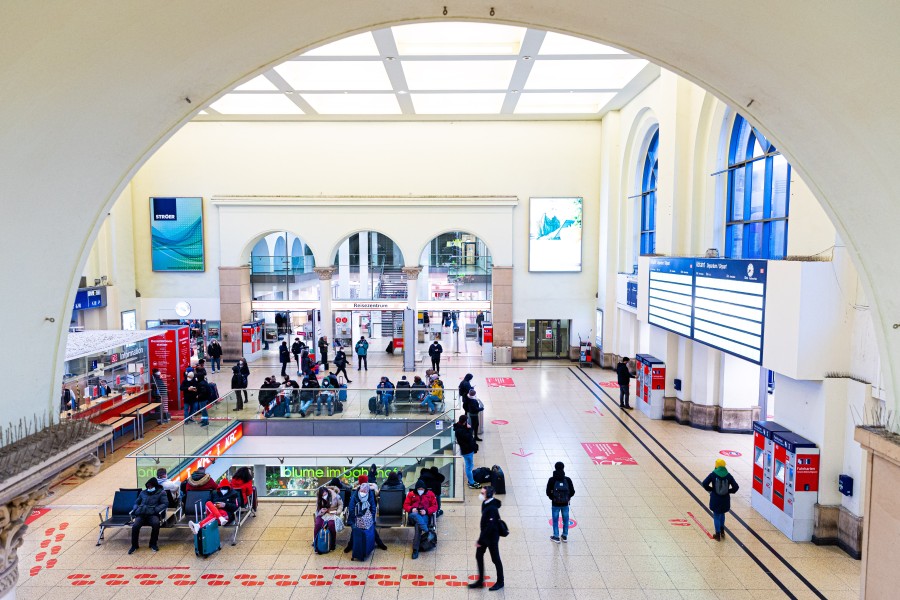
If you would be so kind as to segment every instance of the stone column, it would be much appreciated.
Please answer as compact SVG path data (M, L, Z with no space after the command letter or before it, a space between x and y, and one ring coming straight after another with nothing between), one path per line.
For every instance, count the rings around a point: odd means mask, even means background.
M513 300L512 285L513 271L512 267L502 267L494 266L492 274L492 305L491 314L493 326L494 347L503 346L512 346L513 330Z
M242 356L242 337L241 326L252 319L251 300L250 267L245 265L240 267L219 267L220 301L220 310L223 356L225 360L236 360Z
M412 311L412 316L411 323L406 323L404 329L404 371L415 371L415 357L416 345L418 337L416 329L417 323L418 281L419 276L423 269L421 266L409 266L407 267L402 267L402 271L406 277L407 287L407 298L408 306Z
M331 344L333 342L334 332L332 304L332 279L337 270L333 265L328 267L314 267L314 272L318 275L319 281L320 308L321 318L321 330Z

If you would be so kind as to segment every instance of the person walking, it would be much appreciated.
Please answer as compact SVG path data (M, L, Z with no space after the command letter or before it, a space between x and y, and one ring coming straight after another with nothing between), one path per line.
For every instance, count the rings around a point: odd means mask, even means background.
M335 374L339 376L342 372L347 384L352 383L352 380L350 380L346 370L347 362L347 358L343 346L341 346L336 353L333 361L336 367Z
M231 388L235 391L236 403L236 410L242 410L247 399L247 394L246 389L248 385L248 379L250 371L245 359L241 358L232 368Z
M322 364L324 369L328 371L329 367L328 355L329 345L326 336L321 336L318 341L318 347L320 354L319 359Z
M471 423L475 441L484 441L478 437L478 433L480 422L480 412L483 411L483 405L477 397L476 392L474 388L470 388L462 406L468 417Z
M498 591L504 587L504 577L502 561L499 553L500 525L501 521L499 512L502 502L494 497L494 490L492 486L485 486L480 494L481 506L480 534L476 546L476 561L478 569L478 579L467 586L472 589L484 588L484 554L489 551L493 563L497 572L496 582L490 587L488 591Z
M464 460L464 466L466 479L469 487L473 489L480 489L482 484L475 482L473 477L474 461L474 455L478 448L477 444L474 439L471 426L466 415L464 413L453 426L454 434L461 454Z
M291 355L286 341L282 341L279 350L279 360L281 364L281 376L285 376L287 367L291 360Z
M468 396L468 392L472 389L473 386L471 382L475 376L471 373L467 373L464 377L460 383L458 387L458 396L460 400L464 402Z
M714 540L719 541L725 541L725 516L730 510L730 495L736 493L739 487L735 479L727 470L725 460L720 458L715 461L715 468L702 482L703 488L710 493L709 507L712 512L715 531Z
M357 355L358 359L358 371L362 369L364 364L366 372L368 370L367 365L367 353L369 345L364 336L361 336L359 340L355 346L355 351Z
M301 369L300 360L301 354L305 346L298 336L296 337L291 347L291 352L296 362L297 366L297 373L300 374L302 373Z
M576 493L571 479L565 475L564 463L556 461L554 472L547 482L546 493L551 502L553 533L550 539L556 543L567 542L569 523L569 506L571 499ZM559 519L561 515L563 522L563 529L561 538L559 531Z
M482 311L478 311L475 321L476 321L478 340L479 345L483 345L483 325L485 317Z
M210 358L211 364L211 370L213 374L221 370L221 358L223 353L221 345L217 339L213 338L209 343L207 347L207 354Z
M431 359L432 368L435 372L440 373L440 366L441 356L443 349L441 345L437 339L435 339L429 348L428 352Z
M622 357L616 367L617 380L620 391L620 408L631 409L629 400L630 398L630 381L632 377L628 364L629 358L627 357Z
M159 412L159 418L158 423L163 424L169 422L170 418L169 411L168 390L167 385L158 368L153 368L151 375L151 395L152 401L160 403Z

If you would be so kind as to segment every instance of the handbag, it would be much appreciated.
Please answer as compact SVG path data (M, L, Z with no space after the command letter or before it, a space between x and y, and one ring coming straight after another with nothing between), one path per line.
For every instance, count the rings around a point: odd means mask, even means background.
M335 515L333 519L334 523L335 533L341 532L345 527L343 520L340 516Z
M507 524L501 519L498 523L498 533L500 537L507 537L510 532Z

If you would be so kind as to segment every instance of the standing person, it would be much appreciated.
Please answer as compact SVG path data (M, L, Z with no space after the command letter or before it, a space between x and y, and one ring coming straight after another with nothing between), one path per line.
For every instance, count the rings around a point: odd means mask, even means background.
M571 479L565 475L563 462L556 462L554 472L547 482L546 491L547 497L551 499L552 513L553 534L550 539L556 543L567 542L569 523L569 506L571 499L576 493ZM559 535L559 519L561 515L563 520L563 529L562 536Z
M475 441L483 441L478 435L480 419L480 413L483 409L483 405L476 395L476 392L474 388L469 389L467 397L463 400L463 408L467 415L471 423Z
M216 373L217 371L221 371L221 363L222 349L221 345L217 339L213 338L209 343L207 347L207 354L210 358L211 362L211 369L212 373Z
M247 399L247 394L246 389L248 385L249 369L245 360L242 357L232 368L231 388L235 391L236 401L236 410L242 410Z
M719 541L725 541L725 516L730 510L730 495L736 493L739 487L735 479L727 470L725 460L720 458L715 461L715 468L702 482L703 488L710 493L709 507L712 512L715 531L714 540Z
M169 411L168 390L167 385L158 368L153 368L151 375L151 395L152 401L160 403L159 414L159 424L167 423L170 419Z
M483 325L485 317L482 311L478 311L475 321L476 321L478 340L479 345L483 345Z
M312 370L311 359L310 359L308 347L304 346L301 351L300 362L300 371L303 376L313 376Z
M149 478L145 485L145 489L140 492L131 513L135 517L132 525L131 544L128 554L132 554L138 549L140 530L143 526L148 525L152 528L149 543L150 550L158 552L158 539L160 527L160 518L168 507L168 497L156 478Z
M488 591L498 591L504 587L504 580L503 567L499 552L500 526L500 518L499 509L503 503L494 497L494 488L486 485L480 494L481 506L480 534L476 545L476 561L478 568L478 579L467 586L474 589L484 588L484 555L486 551L490 552L491 559L497 571L497 578L495 583L490 587Z
M202 376L198 374L196 379L197 391L197 403L196 410L200 411L201 417L200 426L205 427L209 425L209 419L207 406L214 400L211 387L206 379L205 368Z
M334 363L336 367L336 375L343 373L345 380L348 384L353 382L349 378L346 370L347 362L347 357L345 352L343 346L340 346L334 357Z
M185 424L191 422L191 416L196 412L198 401L198 388L195 379L195 371L188 371L185 375L185 377L180 386L184 404L184 420Z
M202 379L206 379L207 375L207 371L205 367L205 359L200 359L197 364L195 368L195 375L198 380Z
M459 446L460 453L464 460L465 475L467 480L468 486L473 489L480 489L482 486L474 480L472 472L474 467L474 455L477 450L477 446L472 433L471 427L467 418L464 414L459 417L458 422L454 424L453 428L456 441Z
M632 376L628 366L629 357L622 357L616 367L617 379L620 391L620 408L631 409L630 402L630 382Z
M403 508L408 514L408 521L415 523L415 529L412 548L412 560L418 559L419 547L422 535L429 530L429 518L439 510L437 500L432 491L428 490L423 480L419 479L416 483L414 489L410 490L405 499Z
M286 373L287 366L291 361L291 355L286 341L282 341L281 345L279 349L279 360L281 364L281 375L285 377Z
M468 396L468 392L472 389L472 381L475 376L471 373L467 373L463 379L460 383L458 387L458 396L461 401L464 402Z
M296 337L291 347L291 352L297 364L297 373L301 374L301 369L300 358L302 351L305 346L298 336Z
M321 336L318 341L318 346L320 354L319 360L322 364L324 369L328 371L329 367L328 355L329 345L326 336Z
M443 349L441 345L437 339L435 339L432 344L429 348L428 352L431 359L432 368L438 373L440 372L440 364L441 356Z
M423 314L423 327L426 333L428 332L430 323L430 319L428 311L425 311L421 314Z
M357 355L358 359L358 372L365 364L365 369L367 372L367 353L369 345L364 336L361 336L359 341L355 344L355 351Z

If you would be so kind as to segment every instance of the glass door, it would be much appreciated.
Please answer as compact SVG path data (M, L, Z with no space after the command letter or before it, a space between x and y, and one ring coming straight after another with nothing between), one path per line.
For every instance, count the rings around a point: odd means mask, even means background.
M528 320L528 340L529 358L545 359L568 358L569 320L552 319L548 320Z

